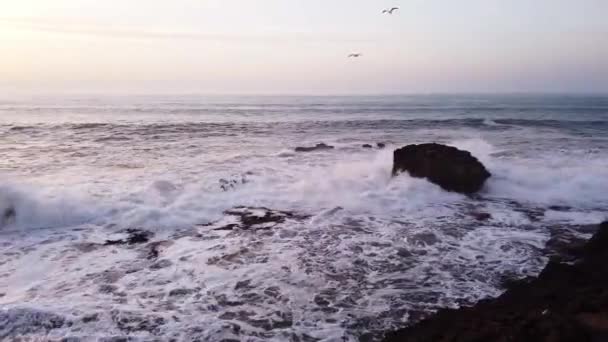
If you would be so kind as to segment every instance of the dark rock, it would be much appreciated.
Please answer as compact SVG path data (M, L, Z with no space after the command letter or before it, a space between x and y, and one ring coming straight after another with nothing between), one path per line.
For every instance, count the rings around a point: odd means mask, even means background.
M120 336L113 336L111 337L103 337L98 340L98 342L132 342L136 341L136 338L134 337Z
M228 179L223 179L223 178L219 180L220 187L223 191L227 191L235 189L238 185L247 184L249 181L246 176L251 174L252 173L248 172L243 175L239 177L237 176L232 177L234 178Z
M155 235L151 232L138 229L128 229L124 232L128 235L126 239L112 240L105 240L107 241L103 244L107 246L114 245L132 245L137 244L146 243Z
M405 248L399 248L397 251L397 255L404 258L408 258L413 256L412 252Z
M157 332L160 327L165 324L165 319L162 317L154 315L147 315L126 311L112 310L110 314L113 321L120 330L129 333L138 332L143 331L153 333Z
M99 319L99 315L98 313L94 313L92 314L86 315L82 317L82 322L86 323L98 321Z
M99 286L99 292L105 294L109 294L117 292L118 288L118 287L114 285L104 284Z
M411 242L415 244L424 246L427 245L433 245L441 241L440 240L435 234L428 232L430 233L419 233L414 235L410 238Z
M16 216L16 212L14 208L13 207L9 207L4 210L4 211L0 217L0 227L7 225L11 223L15 220Z
M314 303L320 306L329 306L330 304L330 302L323 297L318 295L314 297Z
M562 342L576 341L587 342L608 341L608 252L608 223L603 223L598 231L581 250L579 260L574 263L562 263L552 259L538 277L513 282L505 293L496 299L483 300L474 306L457 309L443 309L431 317L410 327L389 333L385 337L384 342L403 341L413 342L424 341L449 341L453 342L478 341L496 341L500 342L515 341Z
M173 264L170 260L164 259L155 263L150 266L150 269L154 270L158 270L172 266Z
M172 297L185 296L190 295L197 292L197 290L196 289L182 288L177 288L179 289L174 289L169 292L169 296Z
M386 147L386 144L381 142L379 142L378 144L377 142L377 147L380 149L382 149Z
M65 318L59 315L49 312L31 309L17 308L0 310L0 341L11 341L18 340L29 335L37 335L41 334L45 335L52 330L61 328L69 323Z
M596 257L603 254L608 254L608 221L601 224L600 228L583 248L583 253L588 257Z
M444 190L468 194L472 194L480 190L483 186L485 182L491 175L479 160L466 151L460 150L454 147L432 143L431 144L409 145L395 151L394 154L393 175L395 176L404 171L408 172L412 177L421 178L426 178L430 181L442 187Z
M171 241L165 240L163 241L158 241L150 243L147 247L148 247L148 252L146 256L146 258L150 260L158 258L163 250L168 247L172 245L174 243Z
M550 206L548 209L555 211L556 211L566 212L571 210L573 209L569 206L553 205L554 206Z
M229 231L237 229L248 230L252 229L259 230L265 230L270 229L279 224L284 222L289 219L294 220L302 220L307 218L310 216L303 215L299 215L293 212L274 210L262 207L236 207L224 212L225 215L233 216L238 218L238 223L232 223L214 228L215 231ZM212 227L218 223L210 223L201 226Z
M477 220L480 221L487 221L491 219L492 217L492 215L488 213L482 212L474 212L470 214Z
M325 150L329 150L334 149L334 146L327 145L323 143L320 143L313 147L296 147L295 150L297 152L308 152Z
M373 145L368 144L363 144L362 147L368 149L374 148L371 146Z
M564 261L571 261L577 259L582 256L587 241L569 231L564 231L552 235L545 245L545 249L548 254L555 258L559 258Z
M250 290L254 288L251 284L251 280L246 280L237 282L234 288L236 290Z
M79 342L84 341L81 338L77 337L65 337L61 339L60 342Z

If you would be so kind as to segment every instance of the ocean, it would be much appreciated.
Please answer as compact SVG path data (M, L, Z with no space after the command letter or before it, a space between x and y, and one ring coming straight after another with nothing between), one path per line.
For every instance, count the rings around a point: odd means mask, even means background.
M401 96L80 96L3 97L0 107L0 340L11 341L23 336L36 341L377 341L385 331L416 321L439 308L466 305L502 293L504 281L538 274L551 256L545 244L555 235L590 237L589 226L608 218L608 96L558 95L423 95ZM391 178L393 150L406 144L439 142L470 151L493 173L482 192L472 197L447 192L425 180L402 175ZM297 146L314 146L321 142L336 148L311 152L294 152ZM479 213L491 215L480 220Z

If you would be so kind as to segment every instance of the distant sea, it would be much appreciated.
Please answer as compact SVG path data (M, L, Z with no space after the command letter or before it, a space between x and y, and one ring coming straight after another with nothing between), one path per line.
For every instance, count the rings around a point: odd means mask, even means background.
M588 238L587 226L608 218L608 96L558 95L423 95L417 96L298 97L290 96L56 96L0 100L0 340L10 341L22 336L46 341L63 339L117 341L128 336L136 341L231 341L377 341L385 330L415 321L439 308L466 305L501 293L504 280L537 274L550 257L545 245L551 237L564 232ZM410 143L437 142L468 150L488 167L493 176L479 196L469 197L446 192L431 183L404 175L391 178L392 150ZM218 229L240 220L233 207L257 217L285 217L259 229ZM136 229L149 235L150 242L111 245L105 242L126 239ZM294 148L324 142L335 149L305 153L294 153ZM480 221L475 213L490 213L490 220Z

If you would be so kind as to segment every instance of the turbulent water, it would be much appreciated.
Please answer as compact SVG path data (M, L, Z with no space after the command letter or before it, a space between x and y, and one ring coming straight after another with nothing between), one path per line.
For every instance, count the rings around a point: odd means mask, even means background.
M557 230L588 236L584 225L605 220L608 210L608 98L595 96L403 96L381 97L292 97L109 96L103 97L60 97L4 99L0 103L0 341L25 337L37 341L118 341L128 336L135 341L335 341L378 340L384 331L414 321L436 309L473 303L481 298L499 295L503 280L537 274L548 259L545 244ZM439 142L470 150L493 174L480 196L471 198L444 191L429 182L404 175L391 179L392 152L396 147L419 142ZM312 146L322 142L336 149L296 154L296 146ZM489 220L479 220L479 213L492 214Z

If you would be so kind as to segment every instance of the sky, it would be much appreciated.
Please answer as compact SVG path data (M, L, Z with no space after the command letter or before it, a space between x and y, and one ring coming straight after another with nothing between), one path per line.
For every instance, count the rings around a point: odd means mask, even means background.
M608 93L608 1L602 0L106 0L0 0L0 91L219 93L226 94L329 94L516 92ZM382 15L382 9L395 6L401 8L392 15ZM361 58L346 58L352 52L363 53Z

